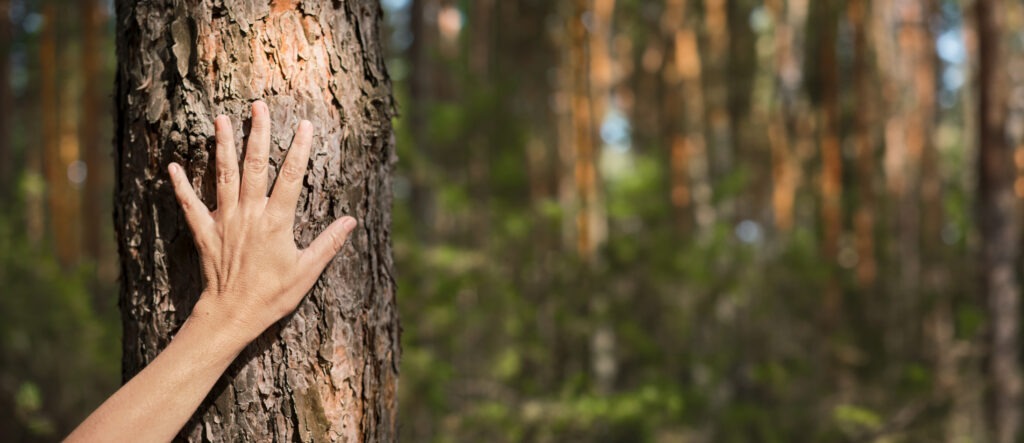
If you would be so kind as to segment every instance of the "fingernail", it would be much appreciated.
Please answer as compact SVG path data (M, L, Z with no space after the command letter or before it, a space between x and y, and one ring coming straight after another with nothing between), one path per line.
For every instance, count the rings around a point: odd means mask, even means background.
M302 120L299 124L299 129L302 130L309 130L313 127L312 126L311 122L307 120Z
M357 223L357 222L354 218L350 217L346 217L344 221L342 223L343 228L347 231L350 231L356 227Z
M172 176L178 174L179 170L179 166L175 163L170 163L168 167L169 172Z

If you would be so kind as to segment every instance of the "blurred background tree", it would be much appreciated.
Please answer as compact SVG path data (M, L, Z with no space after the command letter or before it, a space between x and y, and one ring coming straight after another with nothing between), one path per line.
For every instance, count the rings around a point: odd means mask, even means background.
M400 435L406 441L1000 441L1015 441L1020 435L1020 200L1024 195L1024 47L1024 6L1008 0L515 0L384 0L390 70L400 108L393 234L404 342L400 390ZM0 392L0 435L11 441L54 441L62 436L117 386L120 343L115 302L118 268L112 237L111 116L114 54L111 0L0 0Z

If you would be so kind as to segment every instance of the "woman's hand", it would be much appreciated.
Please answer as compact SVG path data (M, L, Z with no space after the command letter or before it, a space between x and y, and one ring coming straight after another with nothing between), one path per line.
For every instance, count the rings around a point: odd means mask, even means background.
M217 159L217 210L211 213L197 197L181 167L172 163L169 168L174 187L198 246L207 286L188 319L164 350L151 363L100 406L67 438L68 442L112 441L170 441L194 412L216 381L247 344L280 318L294 310L328 263L343 245L357 222L349 216L333 222L306 250L298 250L293 239L293 218L310 150L312 127L306 120L300 124L271 196L267 199L270 126L267 106L259 101L253 105L253 123L243 172L240 177L230 121L222 115L216 119Z
M219 116L215 119L216 151L217 208L212 214L197 196L180 165L171 162L169 169L175 192L194 235L207 285L191 316L212 316L213 320L228 325L240 334L239 339L251 341L276 321L295 310L301 300L314 284L325 267L338 252L357 223L353 217L343 217L332 224L306 249L298 250L293 237L294 215L310 153L313 131L310 121L301 121L270 196L266 196L268 188L268 160L270 144L270 121L267 106L261 101L252 106L252 127L246 152L243 172L239 174L233 130L228 116Z

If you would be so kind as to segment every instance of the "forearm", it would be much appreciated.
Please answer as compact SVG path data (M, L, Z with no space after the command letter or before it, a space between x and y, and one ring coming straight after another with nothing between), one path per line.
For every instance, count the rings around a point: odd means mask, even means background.
M294 310L344 244L358 222L353 217L342 217L331 224L305 249L298 249L294 237L294 212L302 191L303 176L309 160L313 135L312 125L307 121L300 122L271 194L267 197L271 123L265 103L257 102L253 105L252 129L246 151L245 168L241 176L230 119L220 115L215 121L216 136L217 210L211 213L196 193L182 167L174 162L167 166L171 180L201 257L207 288L185 324L162 353L94 412L66 441L169 441L180 431L221 375L247 344L275 322Z
M164 442L172 439L193 414L218 379L249 341L248 336L230 328L231 322L225 321L201 301L165 350L152 362L91 414L68 438L67 442L116 441Z

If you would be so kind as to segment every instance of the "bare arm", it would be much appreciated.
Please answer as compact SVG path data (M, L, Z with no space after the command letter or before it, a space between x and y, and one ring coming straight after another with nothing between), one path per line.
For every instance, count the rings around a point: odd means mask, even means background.
M217 145L217 210L211 213L196 195L181 167L172 163L169 170L174 188L198 247L207 286L186 322L164 351L152 362L99 407L67 438L67 442L109 441L169 442L193 414L216 381L245 346L271 325L295 309L329 262L342 247L357 221L345 216L331 224L307 249L298 250L292 234L294 213L309 156L313 129L307 120L300 124L271 196L267 198L270 125L267 106L257 101L253 106L253 122L243 171L240 176L230 120L220 115L215 121Z

